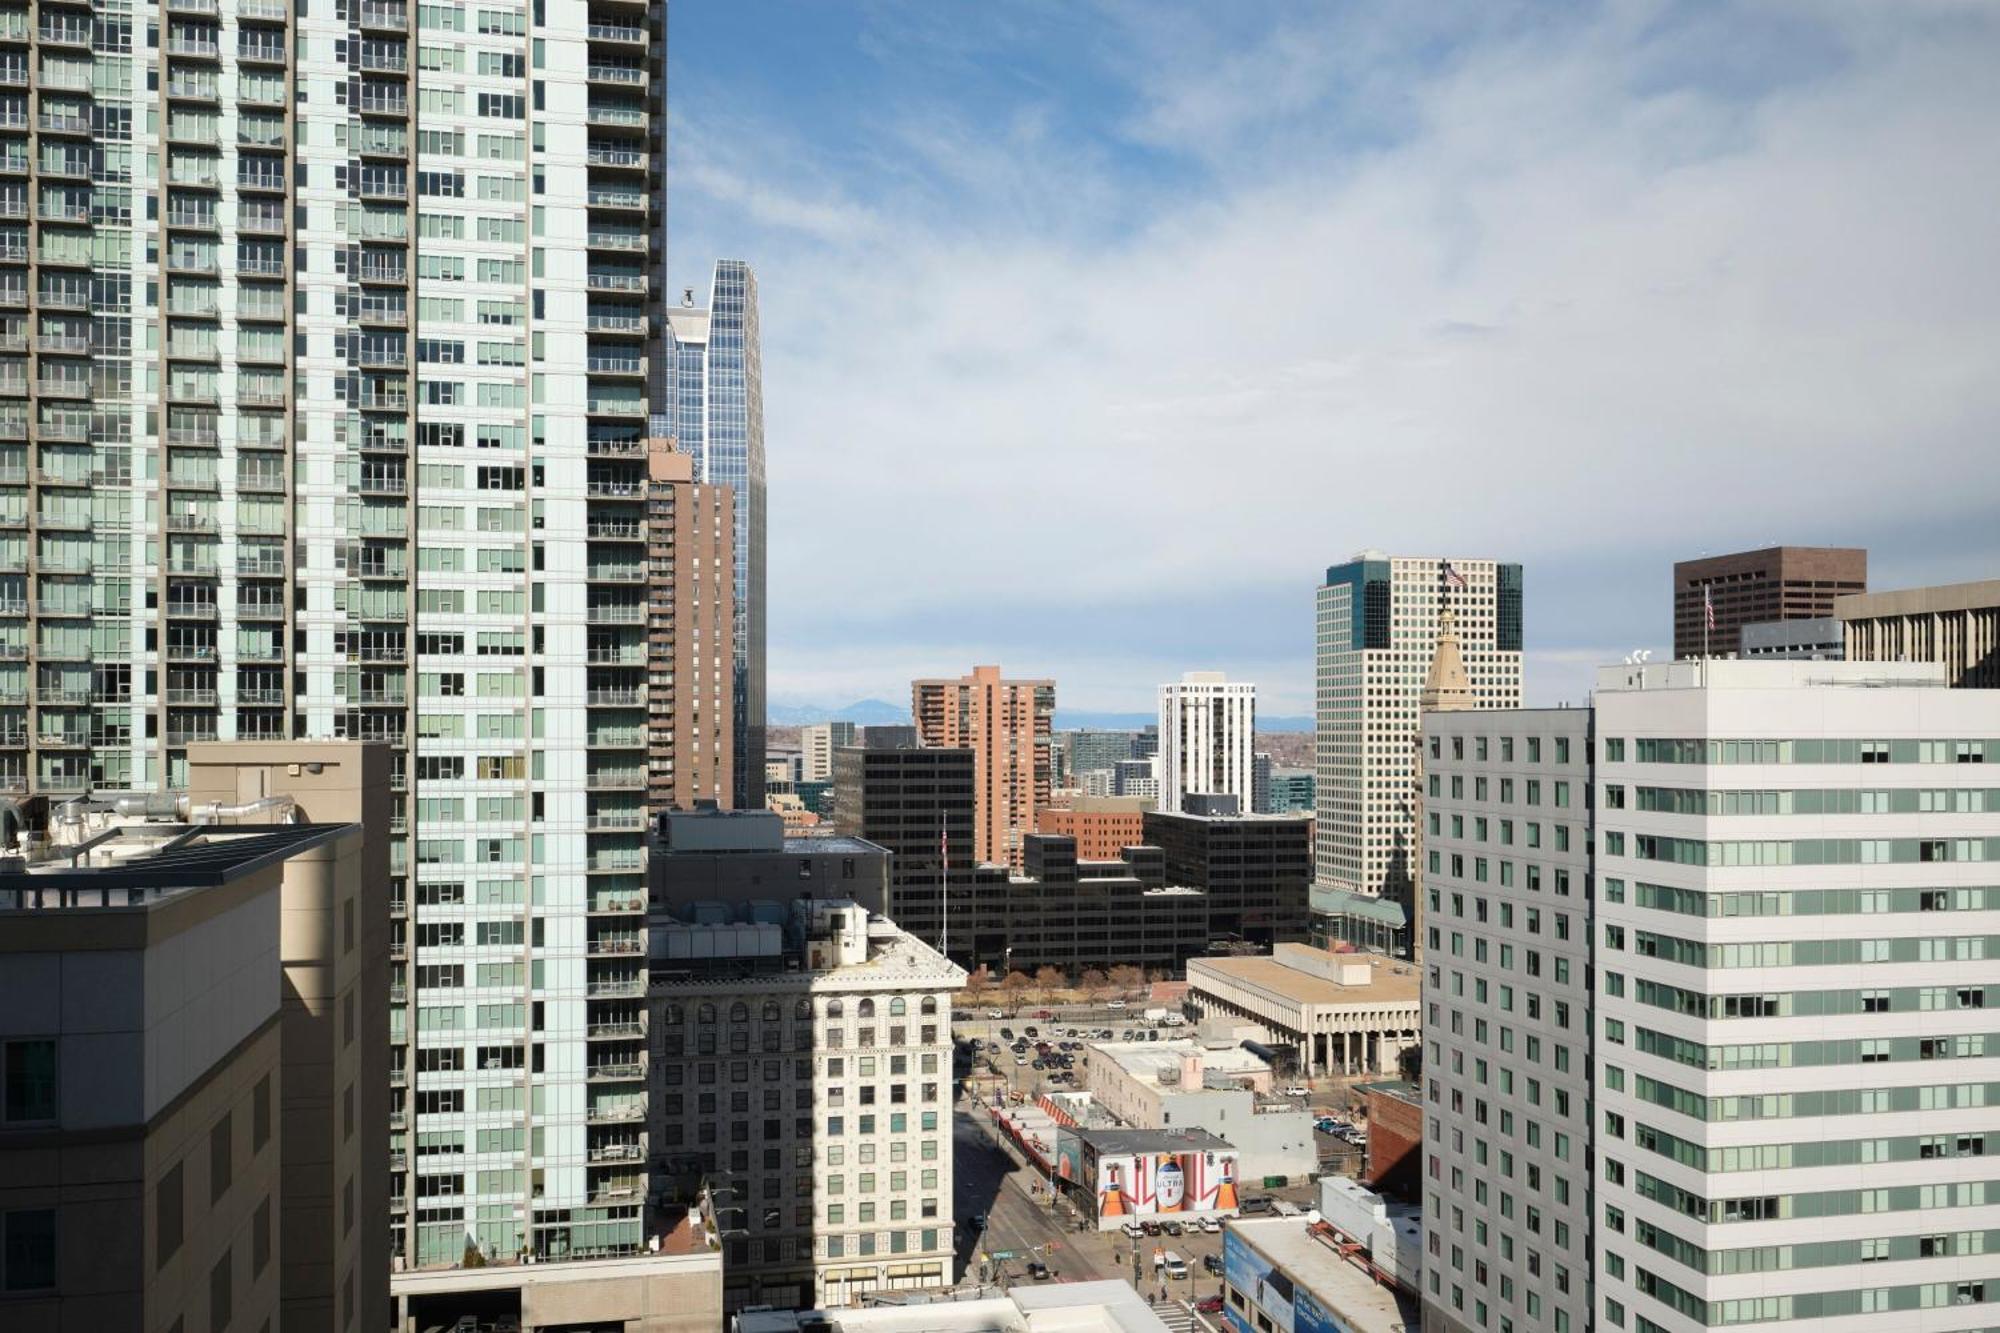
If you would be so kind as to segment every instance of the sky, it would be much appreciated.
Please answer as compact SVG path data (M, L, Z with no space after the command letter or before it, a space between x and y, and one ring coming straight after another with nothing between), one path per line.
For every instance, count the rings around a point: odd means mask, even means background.
M769 696L782 705L906 699L909 679L999 662L1013 675L1055 677L1062 708L1149 711L1159 682L1202 668L1258 682L1263 713L1311 713L1314 590L1327 568L1364 548L1523 562L1529 703L1582 702L1596 667L1644 646L1668 653L1673 560L1782 543L1867 546L1876 588L2000 576L2000 77L2000 8L1977 0L1843 0L1226 4L1120 0L671 0L669 217L672 284L705 290L714 257L746 258L760 277L769 493Z

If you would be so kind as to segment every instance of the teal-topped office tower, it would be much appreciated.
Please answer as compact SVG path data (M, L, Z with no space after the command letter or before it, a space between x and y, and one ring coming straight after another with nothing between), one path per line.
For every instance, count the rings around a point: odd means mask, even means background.
M1440 609L1449 601L1469 686L1477 708L1516 708L1522 703L1522 566L1472 557L1392 556L1371 549L1328 569L1316 596L1315 877L1313 907L1315 937L1385 952L1408 954L1409 906L1416 878L1415 837L1417 758L1421 697L1438 638Z

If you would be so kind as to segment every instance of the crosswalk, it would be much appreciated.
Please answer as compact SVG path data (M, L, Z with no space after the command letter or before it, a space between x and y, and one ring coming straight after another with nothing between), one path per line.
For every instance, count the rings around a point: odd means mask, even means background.
M1175 1333L1212 1333L1216 1326L1192 1310L1186 1302L1175 1300L1167 1304L1156 1304L1152 1308L1166 1328Z

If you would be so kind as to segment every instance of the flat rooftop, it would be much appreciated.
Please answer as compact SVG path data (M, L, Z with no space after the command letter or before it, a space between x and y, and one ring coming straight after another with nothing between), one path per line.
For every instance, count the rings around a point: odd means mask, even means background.
M1174 1039L1155 1042L1130 1042L1122 1041L1091 1043L1093 1048L1103 1053L1131 1075L1158 1084L1164 1075L1179 1076L1182 1058L1188 1055L1200 1055L1204 1075L1269 1073L1270 1067L1267 1062L1234 1043L1213 1046L1192 1039Z
M879 845L857 837L845 836L821 836L806 838L786 838L783 842L783 851L788 854L807 855L844 854L848 855L869 854L888 855L887 850Z
M1156 1129L1079 1129L1075 1132L1079 1140L1095 1149L1098 1153L1114 1155L1128 1153L1233 1150L1234 1145L1202 1128Z
M1944 613L2000 607L2000 579L1964 583L1868 592L1837 597L1834 601L1834 616L1841 621L1860 620L1883 616Z
M225 884L341 836L357 826L348 824L211 825L134 821L106 827L73 846L54 846L42 859L0 858L0 910L78 910L139 907L188 891Z
M1274 956L1190 959L1187 966L1190 983L1196 987L1207 974L1270 992L1297 1004L1330 1006L1420 1002L1422 974L1413 964L1376 955L1358 953L1333 955L1341 964L1368 964L1372 980L1366 985L1350 986L1285 964Z
M1597 670L1597 693L1679 690L1785 690L1811 688L1875 689L1888 688L1947 688L1946 669L1942 663L1757 659L1715 659L1606 666Z
M1309 1234L1310 1220L1301 1217L1255 1219L1227 1218L1224 1231L1234 1233L1291 1276L1296 1285L1310 1292L1322 1307L1356 1333L1416 1333L1421 1323L1416 1302L1400 1302L1396 1294L1341 1258L1335 1250Z
M1118 1280L1017 1286L1003 1293L913 1293L904 1304L818 1311L746 1311L736 1316L734 1326L743 1333L1167 1333L1168 1327L1129 1284Z

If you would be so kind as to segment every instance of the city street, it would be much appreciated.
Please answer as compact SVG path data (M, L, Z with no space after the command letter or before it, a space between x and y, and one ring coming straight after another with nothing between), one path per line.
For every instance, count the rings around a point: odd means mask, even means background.
M1027 1263L1036 1260L1046 1263L1062 1280L1089 1280L1112 1275L1074 1252L1072 1225L1029 1194L1040 1178L1004 1146L996 1144L984 1116L962 1108L954 1115L954 1212L959 1224L957 1249L961 1270L974 1280L980 1278L979 1253L1011 1256L996 1260L995 1278L1004 1281L1027 1281ZM988 1218L984 1233L975 1233L969 1221L982 1213Z

